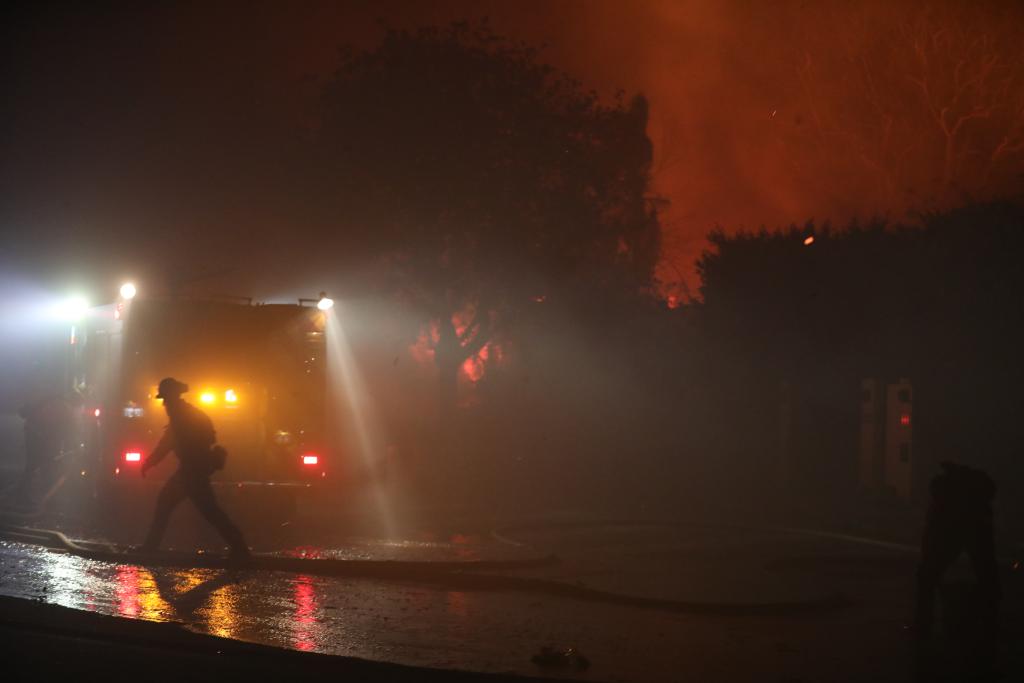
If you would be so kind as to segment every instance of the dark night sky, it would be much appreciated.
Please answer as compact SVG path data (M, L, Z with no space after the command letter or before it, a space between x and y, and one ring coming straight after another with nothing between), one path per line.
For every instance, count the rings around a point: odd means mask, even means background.
M349 2L28 3L4 10L2 126L0 130L0 226L5 264L53 286L111 287L128 275L144 280L189 261L200 271L220 274L238 290L264 297L283 287L316 287L278 256L296 245L302 219L280 177L296 141L316 128L316 95L333 68L340 43L371 47L386 25L406 27L488 15L496 32L544 45L543 57L605 94L644 92L652 102L651 136L656 146L655 189L673 203L666 216L665 276L693 279L693 264L709 228L782 224L811 217L836 219L941 204L944 198L917 195L914 202L860 193L848 169L828 163L829 154L803 146L792 134L811 117L796 76L802 57L843 49L852 54L876 50L880 28L896 25L923 4L889 10L889 3L721 2L706 0L631 2L593 1ZM979 10L980 21L1006 25L1006 16L1020 17L1009 3L992 3ZM836 64L822 61L824 83L844 82ZM1021 64L1019 52L1001 55L1008 64ZM841 102L841 95L827 89L823 98Z

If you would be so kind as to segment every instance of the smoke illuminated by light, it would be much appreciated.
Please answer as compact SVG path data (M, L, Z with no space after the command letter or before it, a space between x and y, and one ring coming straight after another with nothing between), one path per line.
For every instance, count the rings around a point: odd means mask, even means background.
M347 422L354 432L353 448L358 454L368 478L371 501L388 535L393 534L395 526L392 503L379 476L379 466L384 457L383 446L384 440L376 421L372 401L362 377L362 373L355 359L342 322L342 317L336 307L326 313L326 344L327 368L332 410L348 410Z
M939 175L926 155L905 153L922 141L942 142L943 134L919 118L886 115L913 107L917 61L888 58L949 45L955 35L966 37L959 54L938 54L925 65L936 96L961 82L965 91L957 104L965 107L957 146L966 161L996 160L995 174L961 172L960 180L1020 183L1020 126L998 129L998 111L1019 112L1012 99L1020 90L1020 50L1014 27L1020 25L1021 2L746 2L735 0L649 0L645 2L509 2L505 0L436 0L432 2L346 2L268 3L258 12L211 12L205 3L175 3L172 10L141 9L79 35L105 49L89 51L96 59L70 60L76 41L60 41L50 46L27 30L21 39L40 41L38 49L19 49L12 73L26 89L24 97L10 98L15 118L22 123L10 158L62 158L43 173L12 173L5 188L14 216L40 216L25 226L36 244L73 251L75 241L50 239L66 227L38 234L46 225L118 223L134 225L129 237L118 242L113 255L137 248L163 261L165 249L187 257L194 241L157 228L161 221L193 226L195 236L220 221L249 221L258 232L273 233L274 221L252 201L239 202L210 187L190 202L181 202L177 188L188 185L197 168L216 168L235 176L242 196L264 201L278 165L262 155L288 141L253 138L254 131L316 129L323 82L337 69L339 44L369 49L379 43L385 26L407 28L489 18L497 33L542 47L539 57L603 94L643 92L652 104L649 128L654 157L652 195L665 197L662 279L697 281L693 263L706 246L704 235L712 226L783 225L813 217L843 222L857 215L903 215L947 198L925 195L921 183L894 181L927 179ZM172 91L175 83L196 83L193 94L168 102L166 141L177 149L173 163L158 163L157 147L131 144L131 135L105 141L107 153L126 162L98 167L85 139L77 116L41 117L36 110L59 111L63 83L133 83L134 70L153 56L133 39L153 30L155 44L186 45L195 59L171 60L166 68L149 68L156 92ZM132 105L132 87L103 87L82 114L100 120L121 117L128 130L145 125L149 110ZM187 124L191 111L204 111L211 121L262 120L268 125L224 127L224 144L251 151L258 163L237 164ZM984 72L991 93L1007 92L1007 102L970 100L986 92L985 83L969 76L973 51L993 65ZM77 33L76 14L39 9L49 23ZM104 198L126 183L133 189L124 200L106 206ZM57 197L85 193L83 202L37 202L42 193ZM242 89L238 98L211 97L225 82ZM235 251L234 240L225 240L226 251L206 254L214 264ZM915 41L906 31L923 27L937 40ZM252 101L272 92L273 106L252 111ZM900 129L921 134L919 140L899 139ZM953 121L960 115L941 107L934 111ZM248 55L245 60L217 60L220 54ZM993 88L991 78L1007 79L1008 88ZM210 225L205 212L223 217ZM955 198L969 193L955 185Z

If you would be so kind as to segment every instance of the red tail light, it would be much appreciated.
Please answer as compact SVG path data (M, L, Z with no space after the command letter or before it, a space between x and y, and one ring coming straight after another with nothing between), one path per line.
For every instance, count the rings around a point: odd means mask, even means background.
M126 451L124 454L124 458L125 462L140 462L142 458L141 452L135 451Z
M318 456L314 454L307 454L302 456L302 463L305 465L318 465Z

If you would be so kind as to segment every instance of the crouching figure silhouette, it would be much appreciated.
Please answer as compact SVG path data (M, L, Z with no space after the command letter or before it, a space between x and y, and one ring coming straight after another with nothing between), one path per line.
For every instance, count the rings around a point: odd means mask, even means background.
M944 574L963 552L967 553L977 583L968 607L978 628L972 634L977 637L978 654L989 663L993 661L997 636L998 610L1001 593L994 539L992 505L997 489L993 481L984 471L950 462L942 462L942 473L934 477L930 485L930 500L916 580L916 599L914 619L914 633L921 638L928 637L933 626L935 595ZM943 614L944 623L951 616Z

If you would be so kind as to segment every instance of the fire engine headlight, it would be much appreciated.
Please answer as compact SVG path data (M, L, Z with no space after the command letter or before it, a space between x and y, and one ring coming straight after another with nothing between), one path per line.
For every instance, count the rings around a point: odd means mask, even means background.
M137 288L134 284L130 282L125 282L120 288L120 293L121 297L125 300L130 300L134 298L137 292Z
M238 397L234 389L227 389L224 394L224 399L226 403L232 404L236 404L238 400Z
M68 299L61 304L59 311L61 317L70 321L78 321L85 315L89 307L87 300L83 297L79 296L75 296Z
M200 402L204 404L211 405L216 402L216 394L212 391L203 391L199 397Z

